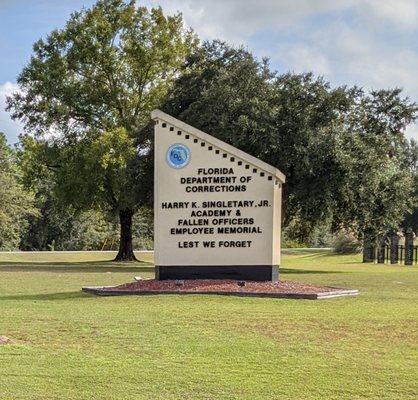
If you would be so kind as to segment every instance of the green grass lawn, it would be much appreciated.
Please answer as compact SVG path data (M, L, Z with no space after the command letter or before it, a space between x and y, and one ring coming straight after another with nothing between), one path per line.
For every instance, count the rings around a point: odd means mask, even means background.
M131 280L136 275L153 277L152 254L140 254L141 263L117 264L105 261L113 255L108 253L70 253L0 254L0 334L14 339L16 343L0 346L0 399L104 399L194 399L339 399L418 399L417 371L418 267L378 265L361 265L359 256L337 256L327 252L292 251L283 256L282 279L359 289L361 296L318 301L193 295L179 296L97 297L80 292L82 286L120 284Z

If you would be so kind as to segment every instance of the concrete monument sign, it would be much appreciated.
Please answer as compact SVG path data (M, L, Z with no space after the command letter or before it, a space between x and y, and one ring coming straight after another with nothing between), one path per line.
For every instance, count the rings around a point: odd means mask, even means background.
M155 174L154 211L155 227L154 242L156 273L157 279L216 279L277 280L280 261L280 234L282 185L286 178L279 170L240 150L168 115L156 109L152 114L155 125Z

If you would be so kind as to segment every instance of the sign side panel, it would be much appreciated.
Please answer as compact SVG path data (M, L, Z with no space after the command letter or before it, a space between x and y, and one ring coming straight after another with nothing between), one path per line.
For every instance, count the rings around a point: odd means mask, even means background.
M273 223L273 264L279 266L281 261L281 229L282 207L282 185L278 181L274 188L274 200Z

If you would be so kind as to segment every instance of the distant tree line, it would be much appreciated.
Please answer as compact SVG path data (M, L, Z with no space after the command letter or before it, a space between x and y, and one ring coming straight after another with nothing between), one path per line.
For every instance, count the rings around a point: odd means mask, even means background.
M25 131L16 150L9 149L3 140L2 151L7 162L0 164L0 179L10 180L10 192L0 193L6 200L0 202L0 247L30 249L97 249L117 243L119 260L134 260L133 247L152 246L153 142L149 111L158 108L249 153L278 168L285 173L283 226L286 240L290 243L324 244L333 235L343 232L361 241L374 241L391 229L417 229L418 180L417 175L418 144L404 136L405 128L417 119L417 105L403 95L399 88L366 92L358 87L333 87L325 80L312 74L277 73L271 69L267 59L259 60L248 49L233 47L221 41L201 42L193 32L185 29L181 15L165 16L161 8L136 7L136 1L100 0L92 8L73 13L65 27L36 42L31 60L18 77L20 91L8 99L8 109L14 118L25 122ZM19 198L19 208L14 203L13 198Z
M25 152L20 147L13 149L7 146L5 135L0 132L0 251L21 250L50 250L117 250L119 242L119 229L117 219L113 216L96 209L81 211L55 197L53 187L53 181L44 174L38 176L32 169L28 169L28 158L31 152ZM136 249L149 249L153 247L152 239L153 233L152 218L152 210L148 208L143 208L135 215L133 223L133 244ZM23 140L32 140L28 136Z

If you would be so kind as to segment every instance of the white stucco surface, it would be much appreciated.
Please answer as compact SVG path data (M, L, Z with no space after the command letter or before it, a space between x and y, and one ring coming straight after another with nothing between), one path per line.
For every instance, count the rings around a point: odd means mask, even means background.
M155 122L155 191L154 196L155 230L154 238L155 264L160 266L253 265L280 265L281 188L285 178L279 170L239 150L156 109L152 115ZM168 161L167 151L175 144L187 147L189 158L187 165L181 168L174 168ZM244 233L225 233L236 228Z

